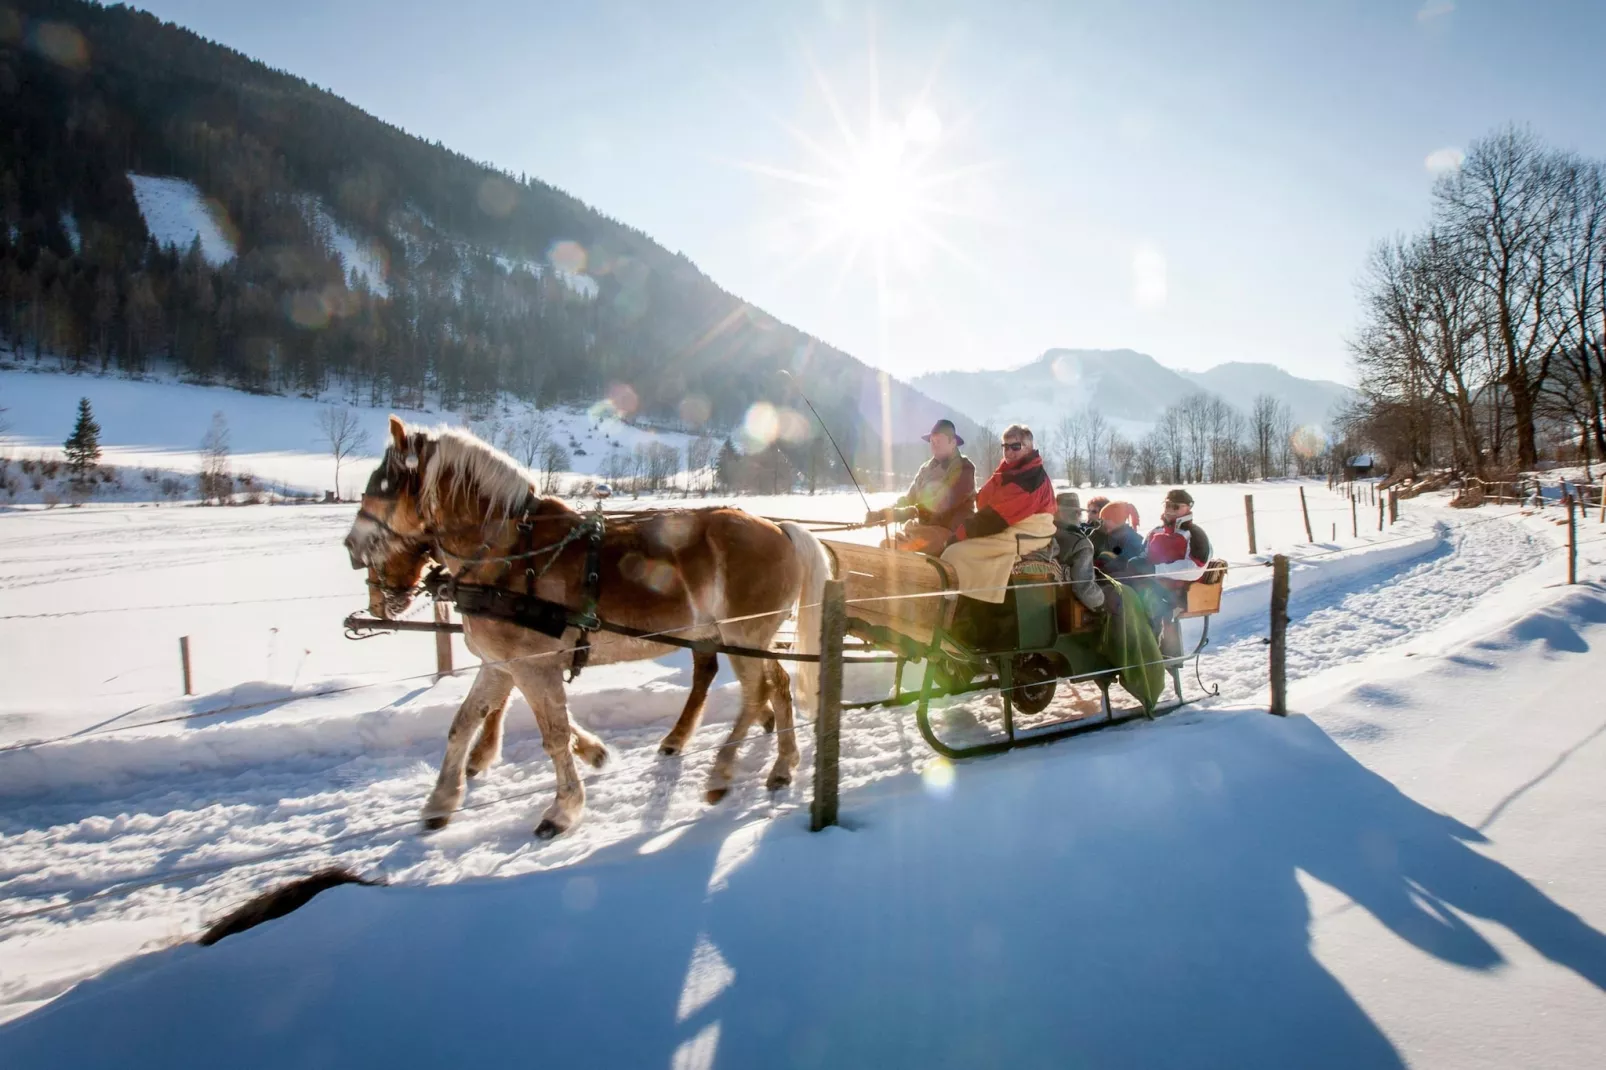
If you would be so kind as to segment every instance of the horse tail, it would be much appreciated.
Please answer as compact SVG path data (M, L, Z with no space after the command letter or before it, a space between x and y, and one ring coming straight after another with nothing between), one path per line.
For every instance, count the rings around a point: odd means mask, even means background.
M832 563L826 549L811 532L792 522L782 522L780 526L792 543L803 577L797 600L797 631L794 651L799 654L816 655L820 653L821 609L825 581L831 577ZM794 706L812 719L818 690L819 663L797 662L792 664L792 674L795 696Z

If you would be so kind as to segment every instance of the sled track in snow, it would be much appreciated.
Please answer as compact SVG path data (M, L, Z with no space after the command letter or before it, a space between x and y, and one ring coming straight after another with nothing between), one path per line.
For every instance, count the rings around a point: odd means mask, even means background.
M628 837L675 830L708 814L702 787L724 724L709 724L683 759L660 758L654 752L668 719L634 727L599 729L613 751L611 767L587 777L587 813L575 831L552 843L536 843L529 834L553 777L522 699L510 705L504 761L470 784L469 805L519 795L508 803L462 814L444 832L422 837L410 825L431 786L447 724L468 682L464 680L411 692L396 687L387 707L292 726L241 719L185 734L59 745L47 756L0 756L0 782L9 760L63 762L114 763L147 747L181 748L178 763L163 774L103 786L90 776L68 790L11 798L0 812L0 893L17 910L50 904L46 891L78 897L117 882L215 865L305 845L306 853L179 879L11 923L0 931L0 941L38 936L83 922L151 922L167 940L197 932L206 921L270 883L335 860L363 872L382 868L392 883L436 883L557 868ZM1388 577L1361 576L1293 598L1288 648L1289 671L1296 678L1361 658L1464 611L1491 588L1491 577L1509 578L1531 566L1550 548L1516 524L1448 516L1446 539ZM932 755L918 736L910 711L880 707L853 713L843 724L841 775L845 795L868 783L917 768ZM763 789L763 770L772 756L773 736L750 737L733 790L719 810L733 824L796 811L807 799L812 737L803 729L801 782L773 798ZM1266 655L1258 620L1223 629L1206 651L1206 679L1220 682L1223 700L1248 698L1265 686ZM306 752L251 760L252 747L226 744L232 733L304 732ZM949 701L938 717L962 720L996 717L997 696L978 695ZM44 989L0 978L0 1004L46 998L79 978L60 975ZM871 697L891 679L889 670L859 670L852 697ZM681 696L644 697L623 688L619 702L654 703L671 719ZM1078 696L1064 686L1045 716L1062 716ZM729 714L732 696L716 693L710 700L710 722ZM572 704L584 722L587 701Z

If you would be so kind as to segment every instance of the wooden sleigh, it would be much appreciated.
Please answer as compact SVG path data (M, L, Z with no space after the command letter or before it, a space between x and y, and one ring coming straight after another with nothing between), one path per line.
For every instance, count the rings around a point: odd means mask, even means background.
M1109 693L1121 670L1100 650L1104 615L1086 610L1073 596L1070 584L1051 576L1013 575L1002 607L963 599L953 568L942 560L920 554L833 541L823 541L846 592L848 633L868 646L897 655L892 694L883 699L845 704L845 709L914 704L921 736L939 753L953 759L993 753L1093 731L1135 719L1163 715L1189 702L1182 690L1182 669L1191 658L1198 681L1199 659L1209 639L1209 618L1220 610L1226 562L1211 560L1202 579L1187 584L1162 632L1163 663L1177 701L1154 709L1113 709ZM997 689L1002 704L1002 734L967 742L944 741L935 730L929 713L932 698ZM1035 716L1049 707L1061 679L1096 683L1102 702L1102 714L1017 724L1017 712ZM1200 638L1190 651L1180 652L1180 621L1202 619ZM910 661L924 664L921 686L907 692L903 687L904 668ZM963 614L986 617L982 628Z

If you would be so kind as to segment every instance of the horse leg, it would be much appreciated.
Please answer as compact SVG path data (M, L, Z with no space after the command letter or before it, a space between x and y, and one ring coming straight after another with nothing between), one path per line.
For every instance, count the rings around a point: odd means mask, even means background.
M741 686L742 698L741 709L726 741L718 750L707 782L706 801L711 804L719 802L728 791L739 746L749 729L758 722L764 712L767 686L765 661L733 656L731 664Z
M444 827L462 802L466 787L465 774L470 747L478 737L482 725L494 709L499 713L506 702L512 684L500 668L483 667L477 673L474 682L456 714L448 733L447 744L436 784L423 809L422 816L426 829L438 829Z
M774 729L777 739L777 758L765 785L771 791L777 791L789 785L800 760L799 750L796 738L790 680L784 668L777 662L767 662L765 668L768 684L767 691Z
M466 768L466 776L474 778L498 761L501 756L506 705L512 686L512 678L505 673L497 672L494 677L500 688L499 693L487 694L485 700L490 707L483 725L469 755Z
M569 725L573 734L572 749L574 753L594 769L601 769L606 763L610 755L606 744L597 736L570 718Z
M718 670L717 654L693 652L693 677L691 689L682 712L674 726L662 739L658 750L661 755L672 756L679 754L695 732L703 716L707 694Z
M570 829L578 819L584 807L585 791L574 760L574 752L577 736L567 710L560 668L551 663L533 664L527 663L513 667L515 681L534 712L542 737L543 747L553 764L556 777L556 797L543 814L534 831L535 836L541 839L550 839ZM600 742L584 733L601 747Z

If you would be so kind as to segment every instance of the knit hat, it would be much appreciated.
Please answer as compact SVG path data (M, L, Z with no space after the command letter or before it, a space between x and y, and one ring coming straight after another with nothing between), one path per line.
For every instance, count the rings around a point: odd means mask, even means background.
M1181 488L1174 488L1169 490L1165 498L1165 502L1184 505L1192 507L1194 501L1189 492Z
M1128 523L1132 515L1131 507L1127 503L1121 502L1107 502L1099 512L1100 520L1111 520L1118 523Z

